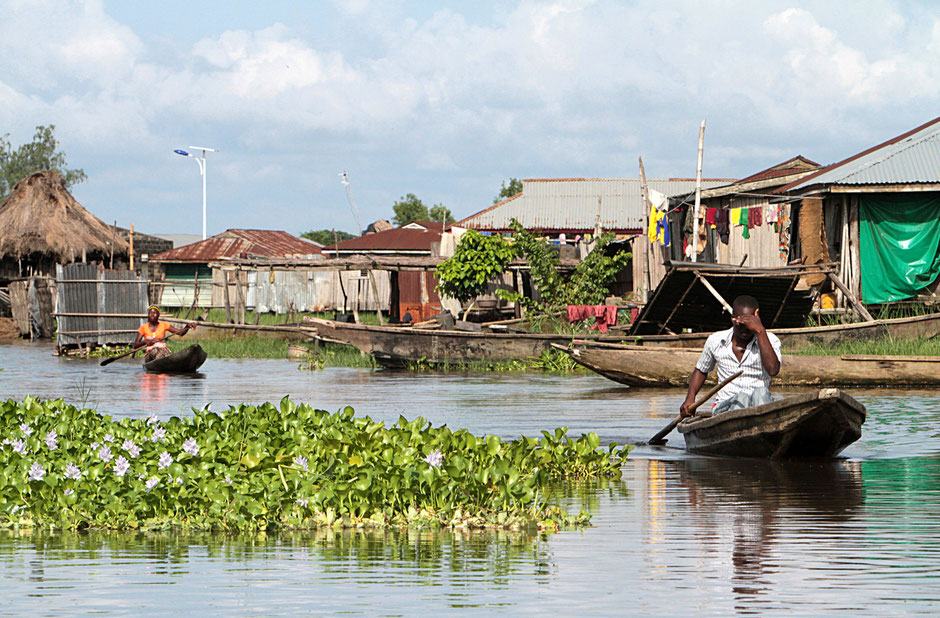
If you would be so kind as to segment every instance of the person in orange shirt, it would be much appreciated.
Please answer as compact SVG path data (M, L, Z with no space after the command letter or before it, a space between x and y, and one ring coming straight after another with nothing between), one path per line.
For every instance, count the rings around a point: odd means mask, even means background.
M149 362L155 359L170 355L171 353L164 340L168 333L183 336L190 330L194 330L197 326L192 322L186 325L181 329L177 329L167 322L160 322L160 310L155 305L148 308L148 321L139 327L136 339L133 345L135 349L146 345L146 352L144 362Z

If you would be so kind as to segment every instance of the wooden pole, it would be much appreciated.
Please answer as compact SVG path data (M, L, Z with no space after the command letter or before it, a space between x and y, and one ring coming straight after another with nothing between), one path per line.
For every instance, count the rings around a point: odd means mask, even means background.
M229 285L229 271L222 269L223 281L223 297L225 312L225 320L228 324L232 322L231 315L231 309Z
M129 267L132 272L134 269L134 226L132 222L129 227Z
M377 286L372 269L367 271L371 287L375 298L377 315L380 326L385 324L382 314L382 309L379 303L379 295ZM424 280L422 274L422 283Z
M642 291L640 301L645 302L647 301L652 288L650 262L652 258L651 251L651 244L647 236L650 222L649 215L652 205L649 197L647 181L642 157L639 157L639 167L641 182L641 192L644 205L643 209L645 225L643 231L643 236L640 241L644 248L643 252L642 271Z
M730 305L717 291L706 278L696 271L695 276L702 284L719 302L724 310L730 315L733 313L732 307Z
M715 386L689 408L689 411L693 413L710 398L736 378L743 374L743 369L739 371ZM664 437L670 433L682 420L681 413L668 425L650 439L648 444L653 445L657 445L665 443Z
M871 322L876 321L873 317L856 298L844 284L838 276L827 268L824 269L826 274L837 288L841 290L851 304L854 310L866 321Z
M692 247L691 256L691 262L697 262L697 256L699 216L703 160L703 147L706 122L703 118L700 129L698 144L696 179L695 197L693 219L693 225L692 238L689 245Z

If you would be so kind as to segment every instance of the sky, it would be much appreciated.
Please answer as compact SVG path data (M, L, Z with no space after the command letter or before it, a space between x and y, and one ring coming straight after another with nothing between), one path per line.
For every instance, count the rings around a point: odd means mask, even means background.
M208 234L231 228L280 229L296 234L315 229L359 230L340 174L346 170L362 227L379 218L392 219L394 201L411 192L429 206L442 202L459 220L487 207L508 178L637 177L640 155L649 177L695 177L699 124L706 119L704 176L741 178L799 154L824 164L837 161L940 116L940 10L933 2L871 0L813 2L733 0L692 1L484 0L464 2L369 0L236 2L229 0L126 2L122 0L0 0L0 130L16 145L30 140L37 125L53 124L69 167L83 168L89 179L71 189L77 200L104 221L152 234L202 233L202 184L198 164L172 152L194 145L219 149L208 155Z

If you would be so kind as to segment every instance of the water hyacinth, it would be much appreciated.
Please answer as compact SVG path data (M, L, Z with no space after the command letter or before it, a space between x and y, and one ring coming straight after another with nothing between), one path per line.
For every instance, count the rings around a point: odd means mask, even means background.
M91 449L94 450L98 449L100 445L100 443L96 441L95 441L91 443Z
M159 478L153 477L146 481L145 485L146 491L150 491L156 487L159 483Z
M133 441L129 439L125 439L122 445L122 449L129 454L131 458L136 458L140 453L140 449Z
M98 451L98 456L102 461L106 462L110 461L113 457L110 447L107 445L103 445Z
M114 472L117 476L122 477L126 473L130 466L128 460L122 456L119 456L115 461L114 468Z
M297 498L295 502L300 505L307 508L309 500L306 498Z
M74 491L70 488L66 489L63 492L65 496L70 496L74 494Z
M24 456L27 452L26 442L22 440L16 439L11 442L14 451Z
M45 470L43 466L37 462L34 462L29 470L28 477L30 481L41 481L45 474Z
M164 451L160 456L158 462L158 469L164 469L171 465L174 461L172 457L168 452Z
M164 428L160 427L156 427L153 432L153 434L151 438L151 442L159 442L165 440L166 432Z
M106 443L110 443L114 441L114 437L112 434L108 433L103 438L104 442Z
M308 461L306 457L298 455L294 458L293 463L305 471L308 471Z
M70 462L66 465L64 472L64 477L71 479L79 479L82 474L81 470L74 463Z
M32 432L32 428L26 423L22 423L19 427L19 428L24 435L26 437L30 436Z
M159 419L155 413L152 413L147 416L146 421L147 425L153 425L159 423Z
M431 451L425 458L424 461L433 467L440 467L443 461L443 457L442 453L439 449Z
M50 430L47 434L45 438L45 442L49 450L53 451L57 450L58 446L57 439L57 432L54 430Z
M199 448L194 438L188 438L184 443L182 447L183 451L193 456L198 456Z

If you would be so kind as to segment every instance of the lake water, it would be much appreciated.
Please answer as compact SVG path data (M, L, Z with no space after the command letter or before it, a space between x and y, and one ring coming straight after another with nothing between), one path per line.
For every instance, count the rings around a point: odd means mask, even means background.
M100 533L64 534L0 532L0 612L13 613L289 613L435 614L459 608L481 613L707 614L760 613L811 615L832 611L871 615L939 613L940 600L940 391L852 391L869 409L863 437L837 460L777 463L687 455L676 432L667 447L638 447L630 456L621 480L559 485L553 498L570 511L585 507L593 514L592 528L543 536L494 532L463 533L419 531L331 532L244 536ZM200 377L148 376L134 362L118 361L104 368L95 360L53 358L48 344L0 344L0 398L58 397L114 415L184 414L193 406L219 410L236 403L275 401L286 395L331 411L351 404L359 413L392 422L402 415L510 438L567 425L573 435L594 430L608 443L646 440L674 416L685 393L678 390L631 390L594 375L414 373L354 369L300 370L293 361L209 359Z

